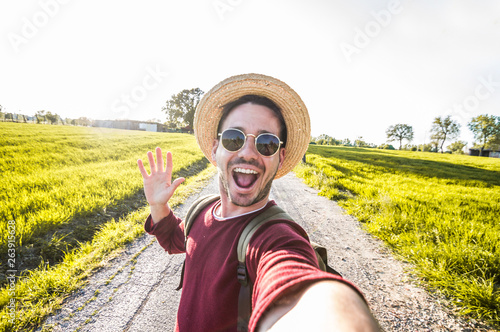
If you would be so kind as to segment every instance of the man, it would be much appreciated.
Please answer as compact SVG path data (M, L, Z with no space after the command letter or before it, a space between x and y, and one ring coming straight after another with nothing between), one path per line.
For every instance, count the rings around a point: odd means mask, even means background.
M245 226L256 216L275 204L269 197L272 181L286 174L299 162L306 150L310 136L309 118L306 107L298 95L284 83L272 77L255 74L247 74L228 78L217 85L204 96L197 108L194 121L196 139L205 156L218 168L220 199L203 210L196 218L185 242L183 221L174 215L167 204L183 178L171 182L172 156L168 151L165 168L161 150L156 148L156 163L152 152L147 152L152 174L147 173L140 159L138 163L144 182L145 195L152 210L146 222L145 231L156 236L161 246L170 253L186 253L185 271L176 327L177 331L236 331L239 284L236 277L237 262L236 249L239 237ZM379 330L362 296L354 286L339 276L319 271L316 257L304 231L296 224L286 220L267 221L252 237L246 255L246 264L250 281L253 287L252 300L252 313L248 327L250 331L374 331Z

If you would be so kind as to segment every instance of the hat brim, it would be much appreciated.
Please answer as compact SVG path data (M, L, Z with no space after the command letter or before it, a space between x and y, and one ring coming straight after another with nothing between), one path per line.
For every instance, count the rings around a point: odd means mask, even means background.
M228 103L236 100L245 95L258 95L266 97L273 101L281 110L287 129L287 137L285 159L275 178L280 178L292 170L300 161L307 150L310 139L310 121L307 108L297 93L282 81L269 76L258 74L245 74L230 77L219 83L204 95L197 107L194 118L194 133L197 141L203 153L212 164L217 165L212 158L213 141L218 137L217 129L222 115L222 107Z

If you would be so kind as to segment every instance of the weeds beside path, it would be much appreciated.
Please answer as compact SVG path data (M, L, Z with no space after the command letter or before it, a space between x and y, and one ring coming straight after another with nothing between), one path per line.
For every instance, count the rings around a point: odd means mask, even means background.
M500 324L500 226L498 222L500 213L500 159L402 151L389 151L373 149L360 149L340 147L310 146L307 157L308 164L297 168L295 172L310 185L320 190L320 194L335 200L350 213L362 221L369 232L380 238L405 260L415 264L417 273L425 285L446 295L459 307L462 314L491 321Z

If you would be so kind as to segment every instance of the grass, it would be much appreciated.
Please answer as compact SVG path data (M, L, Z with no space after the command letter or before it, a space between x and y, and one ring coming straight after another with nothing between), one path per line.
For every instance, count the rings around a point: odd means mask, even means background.
M79 242L90 240L100 224L126 214L145 204L142 192L142 180L136 162L139 158L146 159L146 152L158 146L170 149L174 156L174 175L188 173L193 166L196 171L206 166L206 162L192 135L156 133L110 129L9 123L0 123L0 174L2 178L0 185L0 258L7 258L8 220L15 220L15 243L18 256L17 266L20 270L37 266L43 261L55 262L63 256L64 252L77 246Z
M8 249L8 220L15 220L15 244L17 269L25 271L18 276L15 286L16 325L9 324L8 305L11 297L7 283L0 291L0 331L33 330L52 312L57 309L70 293L84 285L87 277L120 253L121 248L143 233L142 224L148 212L142 193L142 181L135 162L139 158L145 159L147 151L159 146L173 151L176 176L193 175L177 191L171 203L174 207L215 172L213 167L206 168L207 163L191 135L154 133L106 129L7 123L0 123L0 240L0 259L5 272ZM349 212L365 223L368 230L388 243L398 255L415 264L417 272L429 286L442 292L461 308L462 313L499 323L500 311L500 159L367 149L310 146L306 164L295 169L297 175L319 190L322 195L338 201Z
M147 164L146 152L158 146L172 151L174 158L174 175L187 177L170 202L171 206L176 206L195 190L204 186L205 181L215 173L214 168L210 166L197 146L193 135L172 134L92 128L5 123L0 123L0 171L2 178L0 186L0 250L4 283L0 291L0 331L19 331L34 330L48 314L59 308L63 300L72 292L85 284L86 278L118 254L123 246L143 233L143 223L148 213L142 190L142 180L136 162L141 157ZM15 236L16 268L22 273L17 273L15 287L15 297L10 292L9 284L5 283L8 253L8 220L15 220ZM16 302L16 315L15 326L9 322L9 302L12 298Z
M320 194L334 200L365 224L367 230L387 243L397 255L414 264L418 274L429 287L443 293L460 308L462 314L500 324L500 159L416 152L319 146L310 145L307 156L307 164L297 167L294 172L308 184L320 190Z
M132 241L139 236L144 234L144 221L149 213L149 209L145 207L129 214L125 217L117 221L113 220L105 224L90 242L86 243L66 254L62 262L54 266L43 265L19 278L16 285L17 316L15 325L9 323L7 305L10 297L6 288L0 289L0 331L30 331L36 329L49 314L60 308L63 300L76 290L84 286L87 278L97 269L104 266L121 252L123 246ZM211 166L196 176L187 179L178 189L169 204L174 207L183 202L186 197L204 186L206 180L215 173L215 168Z

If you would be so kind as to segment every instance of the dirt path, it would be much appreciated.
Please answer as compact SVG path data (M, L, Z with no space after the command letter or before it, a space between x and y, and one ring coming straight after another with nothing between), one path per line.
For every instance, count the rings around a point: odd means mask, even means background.
M329 263L346 278L357 284L364 293L377 319L385 331L484 331L488 330L456 319L437 300L412 283L403 263L393 259L383 245L362 230L358 221L345 213L336 203L317 195L317 191L308 187L291 173L274 183L270 196L310 233L311 239L328 247ZM184 255L167 255L151 236L145 235L127 247L126 251L90 278L88 286L67 299L62 309L55 315L48 319L45 326L53 325L53 331L173 331L180 292L175 292L179 279L179 271ZM183 217L189 206L198 196L217 192L215 178L203 191L189 198L175 213Z

